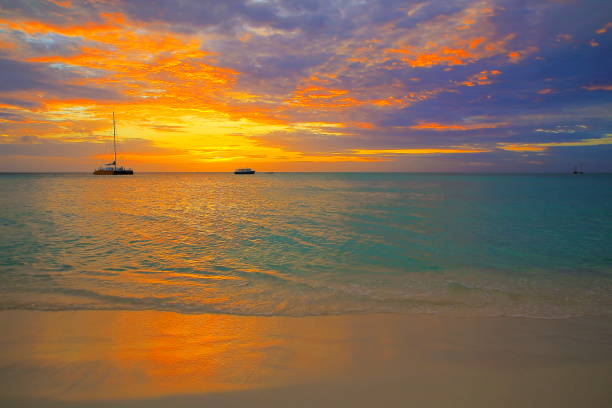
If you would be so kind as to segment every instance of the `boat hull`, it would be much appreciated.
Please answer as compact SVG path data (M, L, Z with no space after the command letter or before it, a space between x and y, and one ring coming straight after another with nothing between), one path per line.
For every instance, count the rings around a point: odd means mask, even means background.
M92 173L95 175L133 175L133 170L96 170Z
M255 171L253 170L249 171L243 171L245 172L241 171L242 172L235 171L234 174L255 174Z

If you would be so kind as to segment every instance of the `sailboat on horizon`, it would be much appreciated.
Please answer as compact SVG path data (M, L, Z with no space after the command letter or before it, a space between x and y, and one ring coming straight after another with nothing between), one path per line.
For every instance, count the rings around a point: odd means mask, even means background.
M584 174L582 162L581 164L580 162L579 166L574 166L574 170L573 170L572 174Z
M110 163L105 164L97 169L92 173L95 175L133 175L133 169L124 168L123 166L117 168L117 160L116 137L116 132L115 117L114 112L112 113L113 119L113 140L114 160Z

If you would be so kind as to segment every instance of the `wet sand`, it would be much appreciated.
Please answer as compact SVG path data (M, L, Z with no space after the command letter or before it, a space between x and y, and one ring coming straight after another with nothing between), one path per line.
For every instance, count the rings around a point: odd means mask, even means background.
M186 407L197 406L360 407L383 406L454 407L612 407L612 321L609 317L561 319L493 318L465 318L429 315L349 315L293 318L285 317L250 317L223 315L186 315L164 312L81 311L65 312L3 311L0 316L0 405L10 407Z

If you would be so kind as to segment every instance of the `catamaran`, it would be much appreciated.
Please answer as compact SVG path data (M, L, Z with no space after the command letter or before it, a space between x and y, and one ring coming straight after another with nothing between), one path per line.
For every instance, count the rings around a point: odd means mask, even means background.
M94 175L132 175L134 170L127 168L122 167L124 166L117 167L117 161L116 138L116 133L115 116L113 111L113 140L114 160L110 163L105 164L93 172Z

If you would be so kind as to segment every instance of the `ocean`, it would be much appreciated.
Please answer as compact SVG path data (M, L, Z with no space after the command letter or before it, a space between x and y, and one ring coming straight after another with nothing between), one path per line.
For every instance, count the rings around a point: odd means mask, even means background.
M429 313L464 316L518 316L548 318L612 314L612 174L558 175L363 173L284 173L245 175L214 173L138 173L133 176L95 176L88 174L0 174L0 310L154 310L194 314L213 313L255 316L305 316L356 313Z

